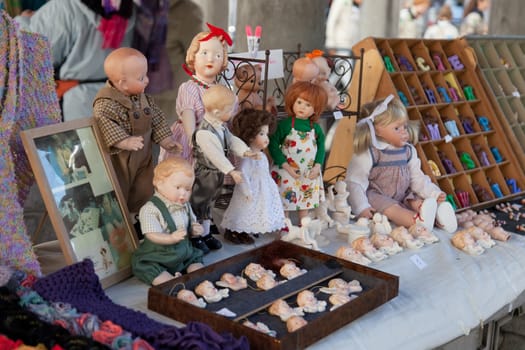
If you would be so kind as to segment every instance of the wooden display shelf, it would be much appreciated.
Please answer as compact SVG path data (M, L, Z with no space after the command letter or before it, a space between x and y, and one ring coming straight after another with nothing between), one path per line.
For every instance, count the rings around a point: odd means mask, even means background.
M523 168L518 164L524 164L521 146L514 136L511 128L500 120L501 111L493 95L486 90L485 81L478 68L476 58L465 39L449 40L385 39L368 37L352 47L355 53L364 48L363 75L362 104L394 94L405 103L410 119L421 122L420 142L415 145L425 173L448 194L452 195L458 211L469 209L480 209L522 194L525 190L525 179ZM519 69L511 73L505 72L509 81L515 81L523 73ZM470 201L467 205L460 201L457 190L468 193ZM436 175L432 171L428 161L436 163L440 171ZM480 186L490 197L480 196ZM498 62L492 56L482 62ZM525 82L516 86L525 90ZM509 185L515 179L517 189ZM473 163L468 165L469 157Z
M277 350L292 349L303 349L361 316L385 303L398 295L399 285L399 277L361 265L356 264L322 253L279 240L264 246L223 260L158 286L150 287L148 294L148 308L183 323L194 321L204 322L219 332L229 331L237 337L244 336L248 338L251 349ZM219 280L223 273L229 272L241 276L244 268L251 262L258 263L268 269L272 269L277 275L276 279L282 279L274 263L277 258L293 259L302 268L307 269L306 273L283 283L267 291L258 290L250 281L248 288L235 292L230 290L229 297L218 302L208 304L204 310L177 299L174 295L182 288L192 290L205 279L214 282ZM308 321L307 325L291 333L286 330L286 324L277 317L269 314L266 309L277 299L284 299L292 307L296 306L296 294L305 289L315 291L322 286L326 286L329 280L337 277L347 281L358 280L363 288L363 292L357 293L358 297L332 311L328 311L330 307L329 301L326 311L318 313L308 313L303 317ZM277 332L275 337L256 331L242 324L246 320L264 323ZM217 310L227 309L235 313L230 317L219 315ZM322 293L315 293L318 300L327 300L329 295Z

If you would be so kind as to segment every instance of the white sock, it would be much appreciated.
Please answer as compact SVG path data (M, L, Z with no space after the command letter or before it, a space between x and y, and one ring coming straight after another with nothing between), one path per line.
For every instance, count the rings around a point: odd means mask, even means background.
M203 220L202 225L204 231L202 236L208 236L206 235L210 234L210 230L211 220L207 219L208 220Z

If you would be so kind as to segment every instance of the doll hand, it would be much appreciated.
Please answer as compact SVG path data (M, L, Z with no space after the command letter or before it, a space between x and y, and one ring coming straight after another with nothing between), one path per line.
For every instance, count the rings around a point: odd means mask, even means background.
M286 170L292 178L296 179L300 177L299 171L288 164L289 163L284 163L282 166L282 168Z
M313 168L309 171L308 176L309 179L313 179L317 178L320 174L320 164L315 164Z
M204 232L204 230L203 226L199 223L193 223L192 226L192 235L193 237L202 236Z
M114 145L115 147L123 150L132 151L137 151L143 148L144 146L144 141L142 136L131 136L119 142Z
M232 178L234 180L235 184L238 184L243 182L242 176L242 172L236 170L232 170L229 174Z
M362 217L370 219L372 219L374 212L375 214L375 209L371 207L369 207L362 211L358 216L358 218L362 218Z
M437 198L437 202L440 203L446 200L446 194L443 192L441 192Z
M249 158L258 160L261 159L260 152L255 152L251 150L247 150L243 155L243 157L247 157Z
M166 150L171 153L179 153L183 150L181 144L175 141L172 136L168 137L167 137L160 142L159 145Z
M185 228L181 228L171 233L171 236L175 244L183 240L187 234L186 230Z

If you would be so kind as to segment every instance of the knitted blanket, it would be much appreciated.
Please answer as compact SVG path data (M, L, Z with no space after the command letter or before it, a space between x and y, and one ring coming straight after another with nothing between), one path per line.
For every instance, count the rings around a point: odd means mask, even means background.
M35 274L40 276L40 267L32 250L32 243L27 235L23 217L23 205L34 179L30 166L20 139L20 131L60 121L60 111L57 97L55 92L49 44L43 36L18 30L14 22L5 11L0 11L0 191L1 195L0 200L0 263Z
M147 341L156 349L229 349L234 350L249 349L248 341L244 336L237 340L229 333L218 334L205 324L197 322L191 322L182 328L166 325L149 318L146 314L115 304L103 291L91 260L87 259L81 262L68 266L54 273L38 279L32 288L45 299L51 302L62 302L69 303L79 311L94 314L103 320L109 320L121 326L127 331Z

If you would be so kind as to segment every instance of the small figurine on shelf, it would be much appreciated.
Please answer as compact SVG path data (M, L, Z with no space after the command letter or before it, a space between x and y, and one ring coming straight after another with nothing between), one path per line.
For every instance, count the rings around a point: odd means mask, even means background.
M437 152L443 166L444 167L447 174L452 174L457 172L457 171L452 161L446 155L444 151L438 150Z
M474 161L468 153L464 151L458 151L458 156L465 170L468 170L476 168L476 165Z
M407 97L402 91L398 90L397 92L400 99L404 105L405 106L410 106L410 105L409 101Z
M487 117L485 116L477 116L478 123L480 124L482 131L489 131L491 130L491 126L489 121Z
M437 103L437 99L436 98L433 90L427 85L423 83L422 85L426 96L430 104L435 104Z
M474 94L472 86L468 85L465 85L463 88L464 93L467 100L468 101L476 100L477 99L475 95Z
M490 149L497 164L503 161L504 160L499 150L496 146L492 146L494 147L490 147Z
M424 123L426 126L432 140L437 140L441 139L441 136L438 123L437 122L437 118L432 115L429 113L425 113L424 118Z
M399 66L402 71L414 71L414 69L412 65L409 60L405 56L401 55L395 55L397 61Z
M376 101L364 105L361 112L362 119L357 123L354 139L354 155L347 168L347 176L346 180L349 184L350 200L351 206L358 216L372 218L376 211L388 217L395 225L407 227L420 223L432 231L435 222L447 232L454 232L458 226L453 208L446 200L446 194L422 172L420 160L412 143L417 139L419 133L418 124L409 121L406 109L400 101L390 94L386 99Z
M347 199L349 195L346 182L342 180L338 180L334 185L329 186L326 196L326 199L329 205L329 209L333 211L333 216L335 220L341 223L346 225L352 217L351 212L351 208L348 203Z
M482 166L489 166L490 164L487 154L481 145L482 144L476 143L475 142L472 146L476 155L478 159L478 160Z
M235 186L233 194L228 207L224 212L221 226L225 229L224 238L236 244L254 244L253 236L273 232L285 227L284 212L278 188L270 174L268 160L264 152L269 143L269 136L275 129L276 121L273 115L265 111L250 109L245 109L238 113L233 120L231 129L233 134L246 143L254 154L261 154L260 159L242 158L238 168L242 173L243 181Z
M190 201L198 220L205 227L203 236L192 241L194 245L205 253L222 247L220 241L213 237L210 231L212 205L218 194L226 174L230 175L236 184L243 183L243 173L235 169L228 157L232 151L236 156L257 159L261 159L261 152L256 152L251 149L239 138L231 134L224 124L230 120L236 101L236 96L231 90L222 85L215 85L206 90L202 97L205 113L204 118L192 137L192 143L194 148L195 168L195 182L193 186L193 191Z
M202 251L193 247L189 238L201 235L203 231L202 226L198 223L188 202L191 194L194 177L193 167L185 160L179 157L168 159L158 164L154 171L153 183L156 191L154 196L140 210L139 215L142 231L146 237L134 252L132 258L132 271L135 276L146 283L154 285L158 285L176 277L183 271L191 272L202 267Z
M325 137L321 127L317 122L326 104L326 92L317 85L307 82L297 82L288 88L285 98L285 107L288 117L279 121L277 129L271 137L268 149L274 163L271 173L279 188L286 216L288 217L290 211L297 211L300 220L308 215L309 210L318 206L320 202L324 200L324 190L321 169L325 156Z
M503 194L500 187L498 183L494 182L493 183L490 179L486 179L489 181L492 191L496 198L500 198L503 197Z
M168 151L174 153L180 150L180 145L174 141L162 111L144 91L149 81L147 77L148 62L142 53L133 48L123 47L112 51L104 62L104 70L108 78L106 85L99 90L93 103L93 113L107 150L110 154L112 163L118 176L119 184L122 191L130 213L133 218L153 194L154 190L152 182L153 172L152 148L154 143L158 143Z
M457 188L455 192L456 194L457 199L458 197L459 203L461 208L469 207L470 205L470 196L468 192L463 190L458 189Z
M449 96L448 95L447 90L445 87L438 85L437 84L436 88L440 96L443 103L450 103L452 102Z
M512 178L507 178L505 180L508 186L511 191L512 194L521 192L521 189L518 187L516 179Z
M438 71L445 71L446 69L442 61L441 56L439 52L433 52L432 55L432 59Z
M420 70L425 71L430 71L431 69L430 65L428 65L424 58L420 56L419 56L415 59L417 66L418 66Z
M449 133L451 137L456 137L460 136L460 132L459 131L456 123L455 120L447 118L448 117L443 117L442 119L445 127Z
M458 117L460 118L462 126L466 134L470 134L475 132L473 126L473 121L472 117L468 116L462 116Z
M228 45L232 46L232 41L227 32L220 28L207 23L209 30L198 33L193 38L187 50L186 57L186 63L183 67L190 77L189 80L181 84L178 91L176 103L176 111L179 119L171 126L174 139L182 145L182 157L193 162L192 151L191 137L202 121L204 116L204 107L202 103L202 95L209 87L215 85L217 76L228 66ZM159 161L160 161L170 156L161 148L159 155Z
M458 55L456 54L454 55L448 56L447 59L450 64L454 70L460 70L464 69L464 66L460 60Z

